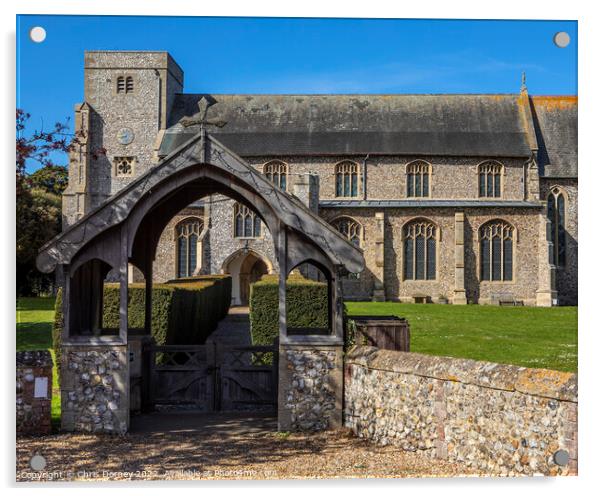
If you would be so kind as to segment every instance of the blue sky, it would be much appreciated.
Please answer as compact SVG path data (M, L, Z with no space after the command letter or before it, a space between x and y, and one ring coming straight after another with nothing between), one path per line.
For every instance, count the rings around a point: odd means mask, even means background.
M17 106L31 113L30 128L40 127L42 121L47 126L72 116L74 104L83 100L83 54L85 50L168 50L185 72L185 91L219 93L516 93L520 87L521 72L526 71L530 94L577 94L577 23L573 21L501 21L239 18L72 16L27 16L17 17ZM572 41L566 49L557 48L551 40L557 31L568 31ZM29 40L29 29L40 25L47 30L47 40L38 44ZM67 158L57 156L57 161L65 163Z

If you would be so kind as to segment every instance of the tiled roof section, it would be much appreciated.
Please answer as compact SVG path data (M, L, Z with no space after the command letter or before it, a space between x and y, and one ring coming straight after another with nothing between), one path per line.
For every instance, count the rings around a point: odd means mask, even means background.
M536 202L505 200L491 201L493 200L339 200L336 199L332 200L321 200L318 205L322 208L422 208L445 207L464 208L499 207L514 208L541 208L541 204Z
M198 130L195 126L184 128L178 122L183 116L191 116L198 112L197 103L203 96L213 103L208 109L207 118L224 120L228 124L221 129L212 129L212 133L227 146L241 156L297 155L386 154L470 156L529 157L530 151L521 118L517 95L219 95L181 94L176 96L170 119L170 128L166 131L159 154L165 155L185 141Z
M578 100L576 96L533 96L531 100L533 109L535 129L538 143L538 162L540 169L540 175L550 177L577 177L578 173Z

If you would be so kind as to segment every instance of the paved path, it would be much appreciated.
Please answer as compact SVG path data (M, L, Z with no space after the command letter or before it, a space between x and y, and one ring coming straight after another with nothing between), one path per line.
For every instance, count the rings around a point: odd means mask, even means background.
M252 345L250 330L249 313L249 307L231 307L227 316L219 322L218 326L214 332L207 338L207 343L216 343L224 345Z

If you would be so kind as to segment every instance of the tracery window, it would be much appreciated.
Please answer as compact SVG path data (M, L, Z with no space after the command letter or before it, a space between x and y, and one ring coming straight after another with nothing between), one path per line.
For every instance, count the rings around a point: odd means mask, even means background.
M566 203L565 196L559 188L553 188L547 198L547 216L551 224L551 237L553 248L550 262L557 266L564 266L566 263L566 248L565 213Z
M197 219L186 219L176 225L177 253L177 278L193 276L197 267L197 255L199 238L202 231L202 222Z
M480 253L480 266L481 280L488 281L511 281L513 278L513 252L514 228L509 224L501 220L495 220L489 222L481 227L479 231Z
M334 227L342 234L353 244L358 247L361 245L362 227L359 223L350 218L344 217L343 218L337 219L334 223Z
M268 179L281 189L286 191L287 187L287 166L285 163L278 161L272 161L265 164L263 168L264 173Z
M354 246L360 247L362 238L362 226L356 221L350 218L344 217L338 219L333 223L334 227L350 241ZM360 279L360 273L350 273L345 277L348 279Z
M479 165L479 197L493 197L497 198L501 197L503 165L495 162L487 162Z
M405 225L403 229L404 276L405 280L432 280L436 279L437 249L436 245L437 231L437 227L430 221L423 219L418 219Z
M248 238L255 238L260 237L261 231L261 218L253 211L246 206L240 203L236 203L234 206L234 215L235 237Z
M346 161L337 164L335 169L336 183L336 197L356 197L358 194L358 166L355 162Z
M115 157L113 158L115 174L118 177L128 177L133 175L134 171L135 157L131 156L125 157Z
M407 190L407 197L430 197L430 164L420 161L409 163L406 168Z

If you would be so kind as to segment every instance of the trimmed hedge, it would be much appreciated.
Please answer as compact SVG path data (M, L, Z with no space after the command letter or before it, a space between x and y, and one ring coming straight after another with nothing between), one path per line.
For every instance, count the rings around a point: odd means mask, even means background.
M219 321L227 315L231 299L231 278L227 276L203 276L171 281L164 284L153 284L152 311L152 322L151 333L157 344L203 344L208 336L215 330ZM129 284L128 297L128 329L143 329L145 317L145 283L140 283ZM115 283L108 283L104 285L103 298L103 329L119 329L119 285ZM57 358L57 363L60 363L60 342L63 325L62 308L62 292L58 291L55 308L55 323L53 329L53 344Z
M328 284L307 279L300 275L293 274L287 278L287 325L289 329L308 328L314 328L327 329L329 317L328 292ZM278 287L279 275L265 275L261 280L251 285L249 304L252 340L254 345L267 345L272 344L279 334L279 307Z

